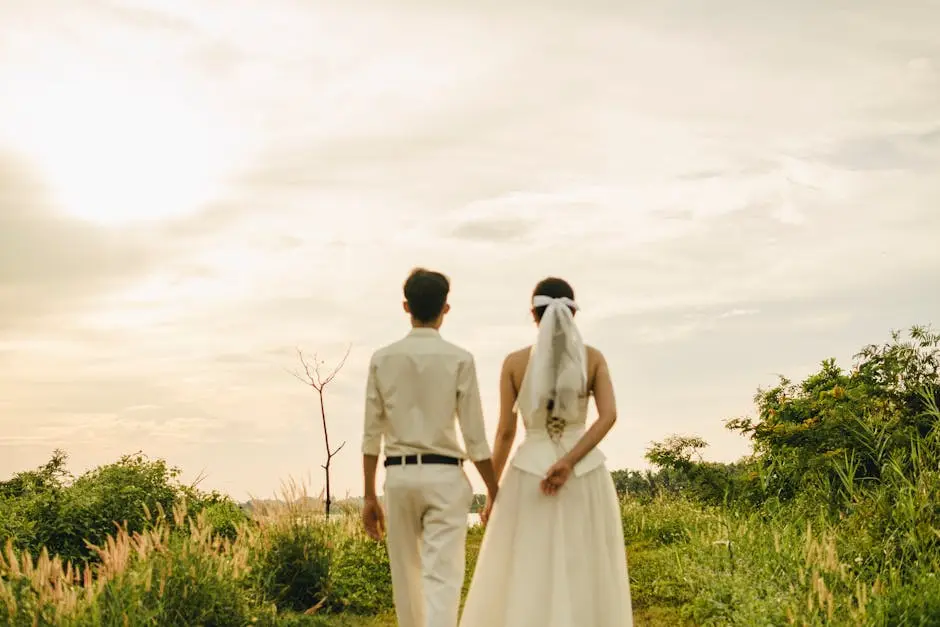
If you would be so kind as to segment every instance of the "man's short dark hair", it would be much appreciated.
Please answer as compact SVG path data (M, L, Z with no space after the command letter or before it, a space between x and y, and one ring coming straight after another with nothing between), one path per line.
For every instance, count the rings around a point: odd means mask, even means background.
M561 278L553 277L547 277L538 283L533 292L533 298L540 295L552 298L567 298L574 300L574 293L573 289L569 283ZM540 321L547 307L541 306L534 309L536 319Z
M449 293L450 284L448 278L441 273L418 267L411 271L403 286L404 297L408 304L411 314L417 322L427 324L436 320L443 310Z

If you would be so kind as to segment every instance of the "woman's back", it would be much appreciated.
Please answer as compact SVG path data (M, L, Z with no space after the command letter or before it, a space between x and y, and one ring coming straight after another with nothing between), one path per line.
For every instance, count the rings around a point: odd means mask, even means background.
M528 347L512 353L509 357L514 385L517 390L516 411L521 417L526 431L526 436L513 458L512 465L522 470L541 475L562 455L574 446L586 430L588 410L600 353L592 347L587 346L583 360L562 360L558 372L556 394L550 410L547 404L537 404L531 390L532 381L531 372L533 347ZM596 448L575 467L575 474L580 475L604 463L606 457ZM578 363L586 363L586 376L582 377Z

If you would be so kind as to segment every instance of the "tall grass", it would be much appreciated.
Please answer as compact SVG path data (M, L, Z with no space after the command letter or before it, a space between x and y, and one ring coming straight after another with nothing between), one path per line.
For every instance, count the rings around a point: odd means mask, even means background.
M387 614L392 608L388 558L383 546L363 536L355 511L326 520L304 499L293 499L259 513L254 521L242 524L233 540L215 531L204 514L189 517L181 505L168 517L158 513L152 526L143 532L128 532L123 526L94 550L98 561L77 568L42 551L37 559L8 545L0 558L0 624L16 626L63 625L73 627L160 625L333 625L331 616ZM832 523L823 515L795 517L791 514L739 513L678 498L666 498L645 502L625 500L622 509L634 604L638 616L662 616L661 621L637 624L750 625L933 625L940 614L940 560L921 546L922 536L909 537L920 562L885 557L903 533L873 538L854 515ZM896 505L902 521L920 509L915 492ZM475 531L468 544L468 573L472 570L480 532Z
M693 625L940 625L940 440L935 429L911 437L902 452L885 457L877 479L855 477L849 455L840 476L839 492L846 500L833 516L826 500L834 492L825 484L784 505L769 503L760 508L703 505L691 499L671 497L652 500L626 499L622 507L635 607L675 607L677 616ZM928 410L940 426L940 414L934 404ZM887 449L873 436L872 447Z
M391 608L390 579L385 548L365 538L353 513L335 516L328 523L304 495L290 495L280 506L265 508L253 521L241 524L231 539L211 525L205 512L189 517L185 505L178 505L170 517L158 512L147 530L130 532L123 525L100 546L89 547L97 559L78 568L43 550L35 560L28 551L17 551L9 540L0 559L0 624L15 626L63 625L79 627L157 625L272 625L305 623L316 624L314 615L330 612L379 613Z
M642 494L622 501L622 518L637 625L804 625L940 626L940 347L940 336L917 332L914 343L871 348L853 373L844 373L830 362L800 385L785 383L759 395L760 420L734 420L730 427L751 434L756 454L734 465L695 463L690 453L703 445L699 439L677 437L652 450L667 473L654 476L623 473L614 479ZM61 455L42 468L0 483L0 537L6 540L0 559L0 625L88 627L282 625L392 625L395 621L357 622L356 616L388 616L393 604L386 547L365 537L353 507L325 519L321 504L296 483L288 483L280 500L256 505L249 518L228 499L172 484L175 470L135 455L69 483ZM474 566L482 532L474 529L468 539L467 582Z
M872 543L872 539L853 534L854 525L794 520L782 515L769 520L761 515L738 515L677 499L666 499L643 505L629 500L622 505L634 604L637 610L667 606L675 608L678 616L693 625L940 625L940 560L936 554L905 568L871 568L874 554L859 549Z

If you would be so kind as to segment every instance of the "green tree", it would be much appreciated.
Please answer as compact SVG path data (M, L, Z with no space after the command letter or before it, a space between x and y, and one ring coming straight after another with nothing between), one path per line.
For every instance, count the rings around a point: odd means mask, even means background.
M852 499L856 489L878 482L887 472L911 477L923 459L921 445L937 432L936 408L940 386L940 336L923 327L914 327L905 339L896 331L888 343L866 346L856 357L856 364L850 372L845 372L831 359L823 361L820 370L797 385L782 376L777 387L759 391L756 397L757 419L744 418L728 421L727 427L747 435L754 445L757 474L768 497L783 501L790 500L810 489L819 493L835 511Z

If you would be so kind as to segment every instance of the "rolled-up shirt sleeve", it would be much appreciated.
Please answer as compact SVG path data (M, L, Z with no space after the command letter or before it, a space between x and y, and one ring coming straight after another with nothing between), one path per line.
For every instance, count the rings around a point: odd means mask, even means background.
M362 451L364 455L380 456L381 451L385 419L384 404L378 386L376 375L376 362L374 356L369 365L365 395L364 426L363 430Z
M457 416L469 459L475 462L491 458L491 452L487 441L481 400L474 358L470 357L461 363L458 371L457 402Z

